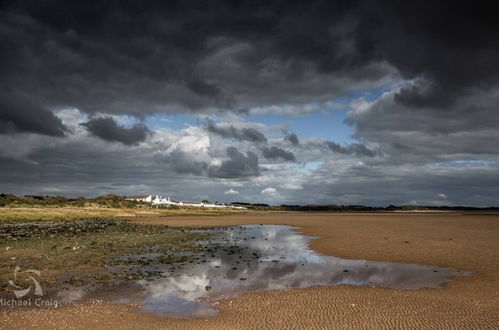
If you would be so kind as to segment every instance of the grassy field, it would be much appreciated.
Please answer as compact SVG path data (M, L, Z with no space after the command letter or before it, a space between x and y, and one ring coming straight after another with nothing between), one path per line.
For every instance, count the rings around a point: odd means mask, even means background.
M183 216L203 215L210 216L215 216L247 213L247 210L223 209L206 209L192 208L164 209L124 208L91 207L0 207L0 224L24 222L37 221L61 221L87 219L104 219L126 217L144 217Z
M189 257L175 257L178 252L197 252L196 242L205 238L207 234L165 226L146 226L129 223L121 218L128 217L159 217L196 215L217 216L233 214L245 214L245 210L184 208L178 209L87 207L44 207L0 207L0 289L7 290L7 281L12 278L14 268L19 265L23 270L30 269L40 270L42 274L41 279L45 286L53 286L67 280L74 286L94 280L101 281L114 280L134 276L126 273L112 274L105 268L112 265L129 264L129 262L113 260L114 257L130 254L135 255L149 253L154 246L154 251L165 255L161 263L187 262ZM27 235L9 235L10 228L14 228L13 232L29 224L36 226L24 231ZM87 222L91 224L116 223L107 227L87 230ZM52 232L41 228L45 226L59 226L65 224L64 230ZM138 263L147 263L149 260L139 260ZM72 277L62 275L79 274Z
M67 283L74 285L80 285L92 281L101 281L128 279L131 275L125 272L113 274L108 272L106 268L114 265L147 264L151 260L122 261L113 258L125 255L138 255L150 253L154 246L154 252L164 254L161 263L189 262L189 255L194 255L198 250L197 242L208 237L204 232L196 232L164 226L149 226L137 225L121 221L107 222L111 225L104 228L93 229L83 232L70 226L63 231L57 233L38 231L30 237L2 237L0 241L0 281L3 285L3 289L7 289L7 281L12 278L13 269L19 265L23 270L30 269L36 269L42 272L41 280L46 287ZM74 221L73 224L85 225L88 221ZM186 256L179 257L175 255L181 252L188 252ZM105 220L93 220L93 223L100 222ZM15 225L17 229L23 226Z

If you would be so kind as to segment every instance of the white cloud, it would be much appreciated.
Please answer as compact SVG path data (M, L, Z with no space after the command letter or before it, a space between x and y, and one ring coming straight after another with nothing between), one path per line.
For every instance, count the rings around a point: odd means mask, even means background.
M224 195L238 195L239 193L238 191L233 189L230 189L226 191L225 190Z
M438 193L437 195L442 198L447 198L447 195L443 193Z
M261 191L261 195L268 197L279 197L280 195L276 189L272 187L267 187Z

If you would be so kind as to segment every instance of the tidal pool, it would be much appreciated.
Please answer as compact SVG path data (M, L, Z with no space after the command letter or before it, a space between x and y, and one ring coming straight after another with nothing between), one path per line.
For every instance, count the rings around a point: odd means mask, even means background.
M209 230L214 235L210 241L200 242L203 252L196 256L194 261L177 264L163 264L154 262L154 258L161 258L161 254L121 256L131 261L147 257L152 263L145 265L129 266L129 271L146 275L140 280L127 281L96 289L84 287L67 290L58 293L63 302L94 298L98 298L117 303L139 303L142 310L166 316L183 318L212 316L217 313L216 306L218 300L250 292L266 290L281 290L314 286L351 285L376 286L397 289L409 289L436 288L451 280L453 276L468 275L468 273L442 267L361 260L350 260L322 255L312 250L307 246L313 237L300 235L289 226L275 225L247 225Z

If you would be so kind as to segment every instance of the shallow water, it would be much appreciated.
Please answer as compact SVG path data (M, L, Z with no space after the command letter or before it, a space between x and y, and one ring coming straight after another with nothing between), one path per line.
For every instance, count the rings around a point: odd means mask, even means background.
M357 285L386 287L400 289L436 288L449 281L454 276L467 274L453 269L431 266L360 260L350 260L322 255L308 248L308 242L314 238L297 234L291 226L271 225L251 225L211 230L215 235L211 241L202 242L204 252L199 255L197 260L179 265L154 263L154 258L162 256L155 253L146 255L124 256L120 258L134 260L146 257L153 260L150 265L130 266L129 271L148 274L141 280L124 282L116 285L93 290L88 287L66 290L60 293L60 298L69 301L92 298L99 298L118 303L137 303L142 306L142 310L172 317L206 317L216 315L216 300L248 292L300 288L322 285Z

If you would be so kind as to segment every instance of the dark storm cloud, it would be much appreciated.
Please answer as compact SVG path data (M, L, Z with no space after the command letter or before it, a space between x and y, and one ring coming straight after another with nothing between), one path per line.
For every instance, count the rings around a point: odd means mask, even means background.
M411 195L428 202L437 191L453 197L456 203L470 201L475 204L497 203L497 165L489 165L497 160L499 85L499 23L495 2L479 3L420 1L310 1L304 2L268 1L237 2L217 0L208 2L186 1L14 1L0 2L0 81L1 187L18 190L29 189L50 193L55 185L67 192L82 186L82 193L93 194L96 187L109 187L115 182L128 183L127 194L146 192L153 187L178 187L192 197L213 189L210 182L244 178L249 181L262 173L256 154L229 147L225 160L224 143L253 142L263 151L268 139L256 129L220 126L208 121L206 130L233 141L219 141L223 146L208 145L202 158L188 148L171 151L168 144L147 139L148 130L140 124L126 129L107 119L93 119L85 125L88 131L103 139L123 144L95 144L92 138L68 128L74 118L61 122L60 109L76 108L93 118L94 113L132 115L140 119L155 113L211 114L218 111L253 114L257 113L308 114L299 106L343 97L400 82L400 89L378 99L364 109L350 112L346 121L353 127L353 136L366 144L340 145L331 141L311 143L292 134L285 138L288 147L300 161L327 162L328 154L336 155L343 163L355 164L360 156L365 167L326 168L313 171L313 178L305 178L297 202L305 195L326 203L343 191L340 201L375 203L408 201ZM290 170L290 189L299 189L301 176ZM435 161L449 166L437 175L427 169ZM158 161L150 158L157 150L167 158ZM461 167L447 165L464 160L471 162ZM127 147L143 141L138 149ZM281 169L290 164L279 164Z
M85 123L81 124L81 125L86 127L89 132L98 137L104 140L114 142L119 142L126 145L134 145L146 140L147 136L151 133L145 125L141 124L136 124L129 128L119 126L113 118L109 117L103 118L94 118Z
M207 119L206 126L208 131L219 135L225 138L229 138L236 139L242 141L247 141L255 143L266 143L267 141L266 137L262 133L257 130L253 128L236 128L233 126L229 126L225 127L216 126L213 121Z
M299 140L298 136L294 133L290 134L285 137L285 140L289 141L293 146L297 146L299 144Z
M496 124L499 120L499 113L496 108L499 103L499 95L482 92L474 95L462 97L459 103L453 106L452 111L440 111L434 108L428 107L417 109L399 104L396 99L398 94L394 91L386 94L368 107L361 111L352 111L347 118L347 122L355 127L354 137L380 144L385 157L382 161L388 164L407 164L441 162L460 160L495 159L498 154L498 146L499 132Z
M268 159L281 159L287 161L296 161L295 155L291 152L275 146L270 146L272 147L266 147L262 149L262 153L265 158Z
M193 155L189 153L185 152L181 150L175 150L169 155L168 160L174 169L177 173L184 174L205 175L206 171L207 171L208 167L207 163L202 161L197 161Z
M369 148L363 144L358 143L354 143L343 145L337 143L332 141L327 140L317 139L318 140L306 141L301 145L304 150L312 151L331 152L346 155L351 155L359 157L375 157L378 152Z
M499 30L499 24L496 17L498 7L494 2L483 2L474 5L466 2L457 2L452 4L427 1L394 2L380 2L378 6L371 6L359 20L356 28L355 41L359 50L363 49L365 56L381 57L397 68L405 78L421 80L414 87L402 89L396 99L401 104L417 107L427 106L441 108L446 108L454 104L461 95L471 92L475 88L487 88L498 83L499 73L492 68L499 63L499 44L494 36Z
M156 112L173 113L199 111L210 107L246 109L262 102L281 103L291 99L311 99L334 93L340 84L323 83L332 77L357 81L381 79L389 73L383 64L394 66L405 78L420 78L420 84L400 92L397 101L415 106L449 106L462 94L497 83L499 62L498 23L494 8L481 4L454 4L427 2L315 1L303 3L268 1L241 3L218 1L207 3L192 1L150 1L140 4L131 1L78 3L63 1L13 1L2 4L0 30L2 87L10 103L17 102L12 91L22 91L30 95L39 108L77 107L86 112L128 113L138 116ZM308 73L314 73L324 81L313 84L306 78ZM47 121L48 131L60 133L60 128ZM23 110L27 117L32 112Z
M226 108L230 108L234 105L234 101L233 96L228 94L224 91L216 84L211 84L198 79L194 79L187 82L187 85L190 90L199 95L209 97L215 100L220 107Z
M210 84L205 82L201 80L192 80L188 82L187 81L187 86L194 92L203 96L207 96L215 98L219 96L222 93L220 89L217 85Z
M105 145L105 149L95 148L95 144L91 141L75 141L57 139L57 143L49 147L46 145L30 154L31 163L2 158L0 153L0 192L11 192L19 195L30 194L50 195L59 194L75 197L83 195L89 197L105 194L111 191L115 193L125 195L157 193L169 195L180 200L201 200L207 198L207 191L211 191L210 196L214 198L213 192L218 191L216 185L208 178L201 180L196 176L187 176L183 173L177 174L177 172L164 164L154 161L151 157L152 151L147 148L129 148L119 145ZM224 196L222 189L219 196Z
M371 150L364 145L356 143L351 144L347 146L341 146L341 145L331 141L326 141L325 146L332 151L335 152L343 154L353 154L358 156L362 156L373 157L376 155L374 151Z
M255 153L248 151L244 153L239 151L235 146L229 146L224 150L229 159L222 160L219 165L209 165L208 161L199 159L196 152L177 149L165 155L155 155L154 159L156 163L168 165L175 173L209 177L213 178L232 179L247 178L260 175L260 169L258 157Z
M257 155L250 151L245 154L241 152L235 147L228 147L226 151L230 159L222 161L221 166L213 166L208 169L208 173L210 177L225 178L235 178L256 176L260 174L260 169L258 163L258 159Z
M59 118L56 117L52 112L36 102L31 101L29 95L21 95L14 93L6 94L3 90L0 94L0 134L6 134L16 132L30 132L54 136L64 136L66 129Z

